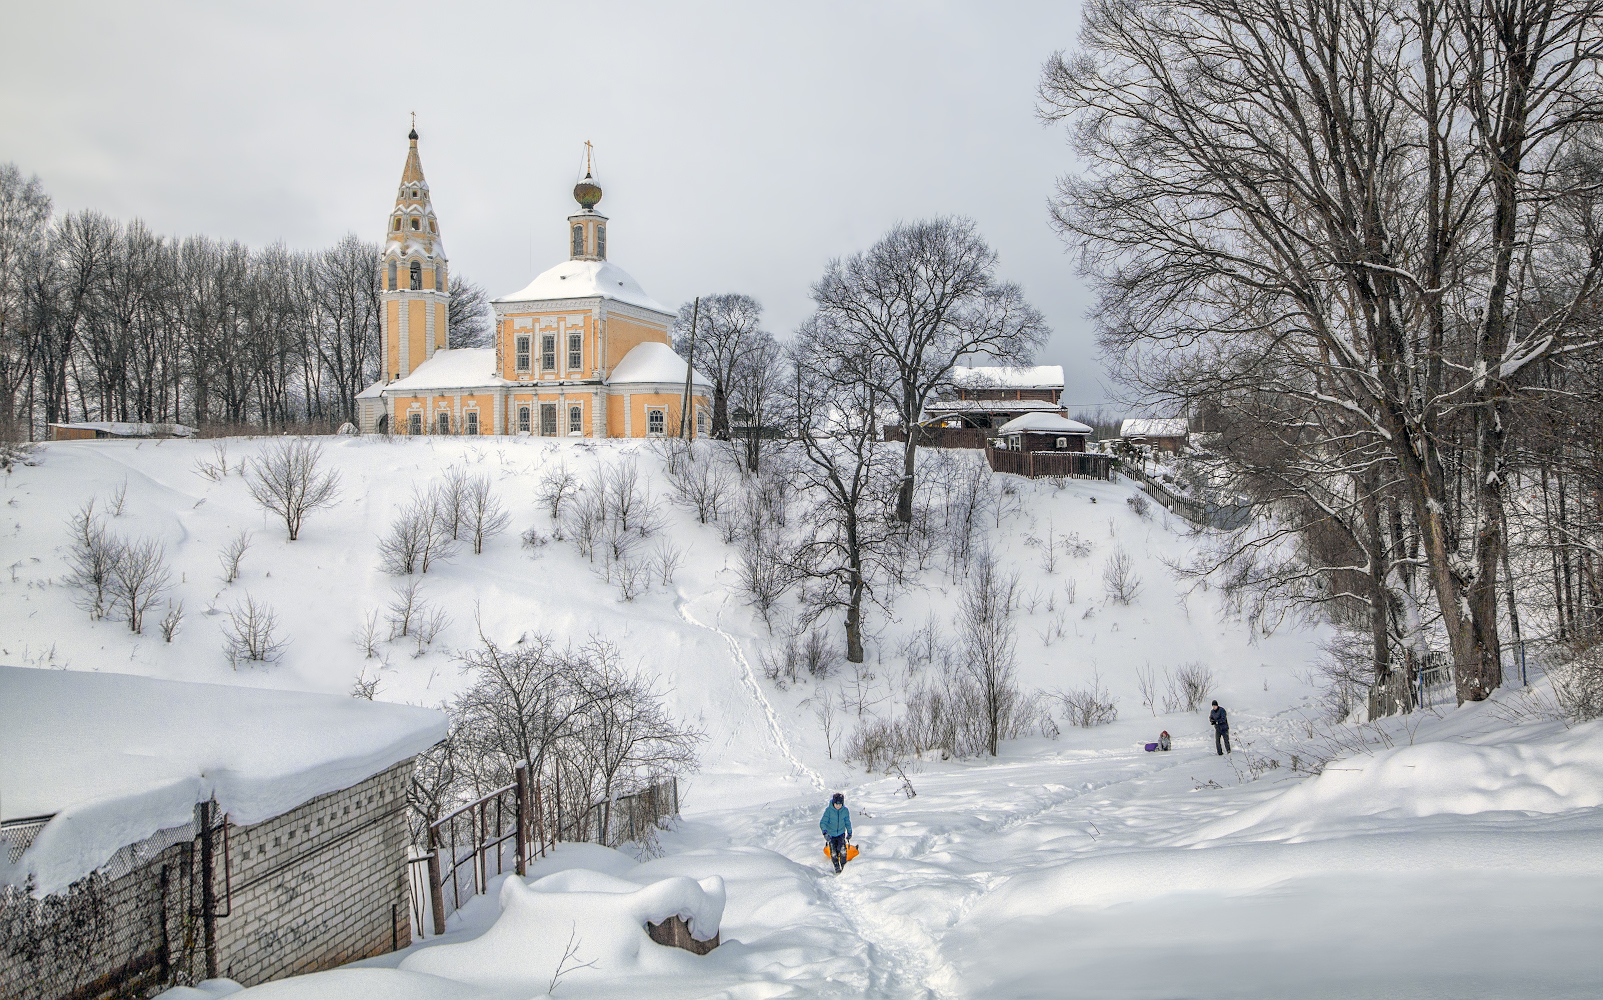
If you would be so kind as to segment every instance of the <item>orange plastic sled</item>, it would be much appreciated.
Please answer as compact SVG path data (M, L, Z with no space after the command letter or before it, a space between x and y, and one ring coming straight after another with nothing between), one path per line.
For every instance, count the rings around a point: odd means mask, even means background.
M846 847L846 852L845 857L848 862L858 857L859 851L856 845L848 844ZM826 847L823 852L827 862L832 860L829 849Z

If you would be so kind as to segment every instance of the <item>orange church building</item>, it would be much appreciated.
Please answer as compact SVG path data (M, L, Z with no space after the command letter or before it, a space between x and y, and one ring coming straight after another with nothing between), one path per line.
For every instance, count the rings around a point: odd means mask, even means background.
M538 275L527 287L494 300L495 346L451 349L448 345L449 268L413 132L380 266L382 293L380 379L358 396L362 431L372 433L470 435L516 434L592 438L673 436L679 433L688 365L668 346L675 314L651 298L629 274L607 260L607 217L595 211L603 192L588 170L573 192L580 209L566 220L570 258ZM690 433L705 434L710 418L710 382L698 372L692 376Z

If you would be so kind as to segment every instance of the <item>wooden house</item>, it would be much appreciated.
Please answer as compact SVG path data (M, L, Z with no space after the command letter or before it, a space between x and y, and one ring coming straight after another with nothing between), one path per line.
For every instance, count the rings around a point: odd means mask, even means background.
M1120 435L1122 442L1135 445L1146 444L1154 449L1176 453L1183 449L1189 437L1189 424L1185 418L1130 418L1122 421Z
M1062 365L1020 367L999 366L983 367L958 367L953 369L950 389L939 399L926 404L923 424L927 427L982 429L989 435L1009 421L1028 413L1065 415L1060 404L1065 382Z
M1045 413L1028 413L1004 424L997 430L998 446L1003 450L1019 452L1086 452L1086 439L1093 431L1090 426L1057 414Z

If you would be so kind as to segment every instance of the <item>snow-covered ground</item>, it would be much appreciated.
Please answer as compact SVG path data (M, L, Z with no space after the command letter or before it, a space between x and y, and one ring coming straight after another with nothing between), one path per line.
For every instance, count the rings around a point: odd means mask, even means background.
M194 468L213 459L211 442L89 442L55 445L0 484L6 519L0 587L0 662L339 693L377 676L378 698L436 707L462 683L447 650L472 643L474 622L503 642L535 629L578 642L600 634L660 680L674 711L707 729L702 773L682 786L685 818L660 841L664 856L644 862L596 847L567 846L529 873L536 893L695 893L651 887L676 876L723 881L722 945L708 956L643 960L640 942L597 913L634 913L634 903L576 908L572 928L511 917L497 925L497 896L475 899L445 938L351 969L255 988L260 996L528 997L544 993L554 972L549 939L576 940L579 967L559 980L557 996L1213 997L1596 996L1603 992L1603 728L1564 726L1488 704L1373 727L1369 752L1350 753L1313 779L1291 761L1319 744L1310 672L1319 636L1290 630L1257 637L1221 613L1216 592L1184 590L1163 566L1195 545L1184 524L1154 507L1144 518L1127 505L1128 485L1074 481L1064 488L1013 480L1012 510L987 522L990 545L1025 577L1019 632L1020 679L1029 687L1083 688L1095 674L1120 702L1117 723L1009 743L996 761L919 761L908 770L916 798L897 780L848 768L829 748L814 713L821 685L838 697L849 677L776 689L757 667L773 638L735 590L734 549L686 512L664 505L668 534L689 553L674 579L627 603L565 542L523 549L517 533L550 525L533 498L543 469L562 461L582 476L593 463L634 460L663 488L659 458L633 442L329 439L325 455L344 477L341 504L311 516L296 543L254 506L237 474L213 482ZM370 661L350 636L391 598L392 579L379 571L376 538L411 491L456 463L492 477L513 515L513 530L428 572L423 591L455 620L420 656L415 643L383 644L384 658ZM112 621L91 623L64 586L68 515L93 494L104 503L127 482L127 497L112 530L165 540L187 618L171 644ZM933 567L897 593L890 615L870 613L868 701L894 709L908 640L932 622L948 647L959 585ZM1196 662L1213 669L1216 697L1230 708L1237 754L1218 758L1202 715L1143 708L1135 673ZM278 665L231 668L222 652L221 619L246 593L273 606L291 643ZM845 789L863 853L840 878L825 874L816 818L832 788ZM485 934L500 959L530 966L518 984L474 978L483 961L425 957ZM1129 607L1102 598L1101 567L1115 546L1127 550L1145 586ZM222 585L216 553L242 527L255 533L240 580ZM1176 737L1169 754L1140 750L1163 728ZM261 442L229 441L230 469ZM1060 544L1050 573L1042 544L1051 536Z

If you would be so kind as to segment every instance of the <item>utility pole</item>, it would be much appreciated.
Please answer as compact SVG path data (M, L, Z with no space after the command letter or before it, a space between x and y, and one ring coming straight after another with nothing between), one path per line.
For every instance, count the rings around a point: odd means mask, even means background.
M694 351L696 332L699 319L699 294L694 300L692 322L688 350L686 379L682 397L680 437L687 440L692 438L693 425L690 419L690 411L692 403L692 378Z

